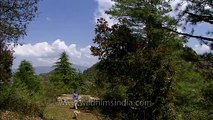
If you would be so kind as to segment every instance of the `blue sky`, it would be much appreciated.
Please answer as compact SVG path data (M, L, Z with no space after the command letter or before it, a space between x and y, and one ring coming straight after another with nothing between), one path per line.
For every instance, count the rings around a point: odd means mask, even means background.
M112 5L114 3L110 0L42 0L38 6L39 9L37 18L29 24L27 31L27 36L26 36L18 41L25 44L22 46L18 46L14 49L15 51L15 56L13 68L17 68L21 60L25 59L31 62L35 66L52 66L54 62L56 62L59 56L62 51L66 51L70 57L70 62L74 64L90 67L98 61L98 58L91 55L91 53L89 49L91 45L93 45L92 39L94 38L95 34L94 30L95 28L95 20L100 17L103 17L110 22L108 23L113 25L114 21L109 19L109 16L104 13L104 10L109 9ZM193 40L187 44L199 53L205 52L209 50L209 46L199 46L199 44L196 40ZM202 25L197 28L197 33L203 33L204 30L209 29L213 29L206 25Z
M42 0L38 6L39 10L38 11L38 17L36 17L34 21L30 22L27 31L27 36L26 36L18 41L24 44L23 46L19 46L14 49L15 50L14 68L17 68L21 60L25 59L31 62L35 66L51 66L57 59L59 55L62 51L66 51L70 57L70 61L71 63L89 67L94 64L98 61L97 57L92 56L89 48L93 43L92 39L95 35L95 20L98 14L98 2L95 0Z
M51 42L59 38L66 42L66 44L72 44L70 43L78 44L79 47L83 47L89 44L92 44L92 39L94 36L94 29L95 25L94 18L94 12L97 8L97 3L93 0L44 0L39 3L38 9L39 7L39 12L38 16L34 21L30 23L27 34L29 34L22 41L25 43L30 43L34 44L40 42L46 41Z

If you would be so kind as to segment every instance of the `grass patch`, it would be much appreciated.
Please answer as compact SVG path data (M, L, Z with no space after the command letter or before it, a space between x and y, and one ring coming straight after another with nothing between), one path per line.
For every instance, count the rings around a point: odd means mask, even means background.
M73 113L74 109L70 109L70 106L64 106L66 105L62 106L64 105L61 106L57 104L51 104L47 106L44 111L44 119L47 120L72 120L73 118ZM79 120L98 120L97 116L92 113L88 113L83 110L82 109L79 115Z
M69 106L61 106L53 104L51 104L47 106L44 111L44 118L47 120L70 120L72 118L71 111L69 108Z

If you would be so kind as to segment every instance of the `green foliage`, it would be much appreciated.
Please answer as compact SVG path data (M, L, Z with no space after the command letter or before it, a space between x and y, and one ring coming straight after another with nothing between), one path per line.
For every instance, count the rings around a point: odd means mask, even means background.
M39 0L1 0L0 3L0 95L1 93L0 100L0 110L7 110L29 115L32 116L38 116L42 117L44 104L42 100L43 100L40 83L39 79L35 75L31 64L26 61L23 61L18 71L13 79L12 78L11 68L13 60L13 56L12 55L13 51L7 46L11 45L15 45L18 43L17 40L25 35L26 35L26 30L27 26L32 19L36 16L37 8L37 4Z
M1 86L0 89L0 95L1 93L0 100L0 108L3 109L5 108L7 100L8 100L8 96L10 95L11 87L8 85L3 85L5 86Z
M126 99L132 101L150 101L154 104L148 107L140 106L127 107L102 107L103 112L107 117L115 119L185 119L189 118L192 119L201 118L209 119L208 108L203 108L205 105L205 99L211 102L211 97L208 97L211 90L206 88L207 84L205 82L204 74L211 74L209 67L211 66L211 62L204 61L198 64L204 65L207 63L208 68L199 69L196 64L200 60L197 54L191 49L182 45L185 39L167 31L167 27L174 29L177 29L177 24L174 19L168 16L167 13L171 11L171 8L167 1L161 0L145 1L147 0L114 0L115 4L111 10L107 11L107 13L118 19L119 23L109 27L104 19L99 19L95 29L96 35L95 39L93 41L98 45L90 47L93 55L98 56L101 61L97 67L96 66L97 71L93 70L92 72L101 74L102 78L97 76L92 78L96 82L95 86L99 87L102 85L106 86L106 90L103 94L103 98L107 100L122 100Z
M43 113L43 110L45 106L45 100L43 88L41 82L38 77L34 75L34 71L32 66L31 63L25 60L23 60L19 66L18 70L14 75L12 83L7 85L3 85L2 89L0 90L2 93L0 94L4 95L0 97L0 103L1 109L6 110L13 111L22 114L33 116L37 116L42 117Z
M83 72L82 76L84 84L82 87L82 91L85 95L86 94L102 97L104 96L107 90L107 87L110 86L106 83L105 78L107 78L106 74L105 74L98 69L99 67L103 62L99 62L97 63Z
M56 88L60 89L58 92L61 90L62 93L69 93L74 89L80 88L80 87L83 83L81 76L81 73L76 72L76 70L72 67L70 66L72 65L69 61L69 56L65 53L67 52L62 52L59 59L58 60L53 67L55 67L55 68L50 75L50 80Z
M55 67L54 72L55 75L58 75L58 77L62 78L58 80L63 80L61 81L65 83L63 84L68 84L70 82L71 78L75 73L75 69L70 66L72 65L69 61L68 54L67 56L66 52L62 52L59 59L58 60L55 64L54 67Z
M205 91L207 86L209 86L208 83L205 82L205 78L197 69L197 65L191 62L181 61L181 62L178 66L177 64L178 69L177 69L175 77L176 81L174 86L175 88L175 102L177 113L178 118L181 119L194 119L192 120L199 119L210 119L211 117L211 115L209 113L209 109L211 106L206 107L207 104L210 105L206 99L206 96L202 93L208 93L205 95L209 96L208 92L203 92Z
M10 79L12 74L10 73L12 72L11 69L13 58L12 54L12 50L9 49L4 42L1 41L0 44L0 86L1 88L4 83L8 83L11 82Z
M30 62L29 62L25 60L21 61L21 62L17 71L14 76L14 80L16 81L16 80L20 81L19 80L24 83L27 87L27 89L31 91L31 93L35 93L39 91L41 88L41 84L40 84L41 82L38 77L33 74L35 74L34 71L33 67Z
M213 91L213 82L212 81L208 83L207 84L203 89L202 87L202 94L204 98L204 109L205 107L208 111L209 109L209 112L211 112L213 107L213 93L212 95Z
M12 50L8 48L9 43L13 42L16 43L19 38L24 36L25 34L26 36L26 28L29 22L32 21L36 14L37 10L37 4L39 0L30 0L32 1L26 0L1 0L0 3L0 80L1 84L9 81L9 78L11 78L11 69L13 57L12 56Z
M124 100L126 99L130 101L150 101L154 104L152 106L147 108L143 106L133 106L137 109L133 112L132 108L126 107L117 107L119 108L111 107L102 112L111 118L117 117L121 119L139 119L143 118L150 119L174 119L174 105L172 104L173 98L171 85L173 80L174 72L172 53L170 50L179 48L180 44L181 43L175 42L174 46L170 47L170 40L176 41L173 37L174 35L158 29L156 27L156 30L152 27L147 26L144 31L147 35L145 39L131 31L126 25L120 24L122 25L117 24L112 26L111 28L107 26L107 22L103 19L99 19L96 29L96 36L94 42L99 45L91 47L93 54L97 56L102 60L100 65L98 69L103 73L105 73L107 77L103 78L109 85L106 92L104 97L108 100ZM145 117L142 113L143 113L146 112ZM157 37L153 37L156 35ZM114 113L116 114L109 114Z
M26 35L26 28L29 21L32 21L35 16L37 9L37 4L38 0L28 1L30 0L14 0L16 1L10 0L1 0L0 3L0 89L1 95L5 95L6 96L1 96L1 103L2 107L0 109L10 107L12 106L7 102L13 98L15 99L20 96L13 96L12 98L12 94L16 94L12 92L13 85L11 85L11 82L13 82L11 78L12 78L11 68L13 59L12 53L13 53L12 49L9 49L8 46L9 46L11 42L17 43L17 40L25 35ZM24 92L20 92L20 95L24 95L26 93ZM21 84L17 87L23 87ZM15 100L13 101L15 107ZM9 104L4 103L6 102Z
M26 28L30 21L32 21L35 16L36 16L37 8L37 4L39 0L1 0L0 3L0 39L1 43L3 40L5 43L12 42L17 42L18 38L23 37L25 34L26 36Z
M206 53L204 54L199 56L199 61L197 65L199 69L199 70L203 75L205 77L206 81L211 81L213 77L213 53Z
M44 102L35 98L37 97L34 95L32 96L26 86L22 81L18 80L17 80L11 85L4 85L2 89L1 90L0 104L1 110L7 110L19 113L22 115L37 116L42 117L43 115L43 110L45 106Z
M113 0L115 1L115 5L114 6L111 10L105 12L107 13L111 15L112 15L112 17L120 19L125 22L128 26L133 27L132 29L141 35L143 35L142 36L146 34L146 29L143 27L148 27L161 28L161 27L166 25L169 26L174 27L175 23L174 19L173 19L166 14L172 10L168 2L169 1L161 0L149 0L151 1L143 0ZM152 28L153 32L157 30Z

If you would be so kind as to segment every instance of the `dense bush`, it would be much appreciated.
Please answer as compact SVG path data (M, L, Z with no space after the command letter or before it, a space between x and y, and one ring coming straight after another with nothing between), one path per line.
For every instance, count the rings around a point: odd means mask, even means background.
M37 101L39 100L35 98L38 96L34 95L30 95L28 90L27 90L25 85L22 83L18 81L11 85L5 85L1 90L0 102L0 106L1 110L7 110L19 113L25 115L33 116L37 116L42 117L43 115L43 110L45 106L46 105L42 102L44 101Z

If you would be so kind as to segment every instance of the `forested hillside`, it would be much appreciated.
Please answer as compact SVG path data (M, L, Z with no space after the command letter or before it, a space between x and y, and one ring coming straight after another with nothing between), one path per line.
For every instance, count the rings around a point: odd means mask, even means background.
M26 35L28 25L37 15L38 4L41 0L2 0L0 3L0 119L4 120L15 119L26 120L30 119L41 120L83 119L130 120L213 120L213 51L213 31L205 29L206 34L199 34L200 30L195 28L203 24L213 27L213 5L212 0L184 0L178 4L173 8L169 0L113 0L112 8L104 12L117 22L112 23L103 18L99 18L95 26L95 34L94 39L90 40L94 43L90 48L91 54L100 60L91 67L82 72L75 68L69 53L63 50L51 66L52 70L48 73L36 74L35 69L30 61L23 59L20 63L17 70L13 73L12 68L14 57L13 46L20 44L18 40ZM211 50L207 53L201 54L197 54L191 47L187 46L188 40L193 41L197 41L202 45L208 46ZM87 53L86 49L80 49L81 53L76 52L80 59L83 52ZM75 100L74 94L80 95ZM175 16L170 13L176 11ZM188 28L190 31L183 31ZM68 47L72 48L75 44Z

